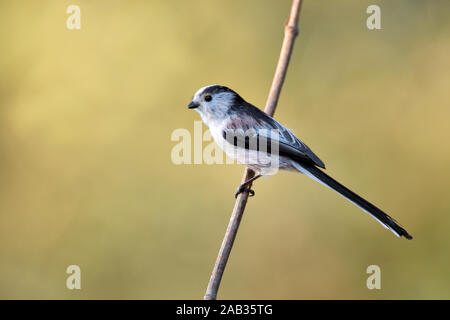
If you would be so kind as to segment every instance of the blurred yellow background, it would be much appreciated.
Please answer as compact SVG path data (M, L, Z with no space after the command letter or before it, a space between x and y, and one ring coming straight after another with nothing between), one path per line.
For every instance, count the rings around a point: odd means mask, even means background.
M263 108L278 58L290 1L40 1L6 1L0 3L0 298L63 299L202 299L234 202L233 194L242 176L242 165L176 165L171 162L171 133L179 127L192 131L199 114L185 107L195 91L202 86L215 83L230 86L250 102ZM450 28L449 1L366 1L304 0L300 21L300 31L275 117L296 133L326 164L328 173L393 216L414 236L414 240L399 239L349 202L304 176L284 172L255 183L256 196L249 201L219 293L222 299L333 299L450 298L449 169ZM381 6L382 30L368 31L366 9L371 3ZM81 30L66 29L66 8L73 3L81 7ZM66 289L66 267L73 264L81 266L81 290ZM381 290L366 289L366 268L373 263L381 267Z

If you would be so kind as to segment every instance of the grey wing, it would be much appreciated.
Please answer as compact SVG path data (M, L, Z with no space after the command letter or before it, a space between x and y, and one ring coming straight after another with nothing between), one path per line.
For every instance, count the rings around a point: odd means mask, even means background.
M308 146L296 137L285 127L273 118L269 118L274 128L278 131L279 137L279 151L280 155L288 156L288 157L313 163L313 164L317 166L325 169L325 164L312 151Z
M275 130L278 142L278 151L280 156L285 156L293 159L310 163L325 169L324 163L313 153L309 147L297 138L285 127L277 121L255 107L259 112L251 110L257 114L238 114L232 117L225 125L223 136L227 141L237 147L242 147L248 149L259 149L259 143L251 143L252 139L257 138L256 140L260 141L262 137L268 144L268 149L273 137L270 130Z

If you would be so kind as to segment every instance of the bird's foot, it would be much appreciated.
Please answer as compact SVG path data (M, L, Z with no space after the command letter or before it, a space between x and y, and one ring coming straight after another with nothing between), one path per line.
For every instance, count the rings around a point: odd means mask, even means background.
M250 197L255 195L255 191L250 188L244 185L240 185L237 189L235 193L235 198L237 198L239 194L244 192L248 192Z

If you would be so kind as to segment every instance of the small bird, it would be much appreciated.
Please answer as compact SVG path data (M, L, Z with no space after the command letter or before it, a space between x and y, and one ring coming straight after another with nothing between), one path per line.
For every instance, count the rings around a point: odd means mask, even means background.
M300 172L330 188L369 214L387 229L391 230L396 236L412 239L411 235L399 225L391 217L326 174L320 168L325 169L325 165L311 150L308 146L297 138L284 126L261 110L244 100L239 94L227 87L219 85L209 85L198 90L188 105L189 109L195 109L200 115L203 121L209 128L214 141L233 159L255 171L256 175L239 186L235 193L235 197L244 192L248 192L250 196L254 196L254 191L248 187L252 182L261 177L276 173L279 169Z

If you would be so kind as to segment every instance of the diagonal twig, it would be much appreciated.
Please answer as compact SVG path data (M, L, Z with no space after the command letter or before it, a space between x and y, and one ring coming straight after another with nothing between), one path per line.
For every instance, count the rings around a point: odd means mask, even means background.
M284 38L278 63L273 80L264 111L271 116L274 114L286 74L294 43L295 38L298 33L298 23L302 0L293 0L289 17L285 25L284 32ZM239 195L237 199L220 249L210 279L204 298L206 300L215 300L226 265L245 209L248 198L248 193L244 192ZM247 181L255 175L253 171L247 168L241 182Z

